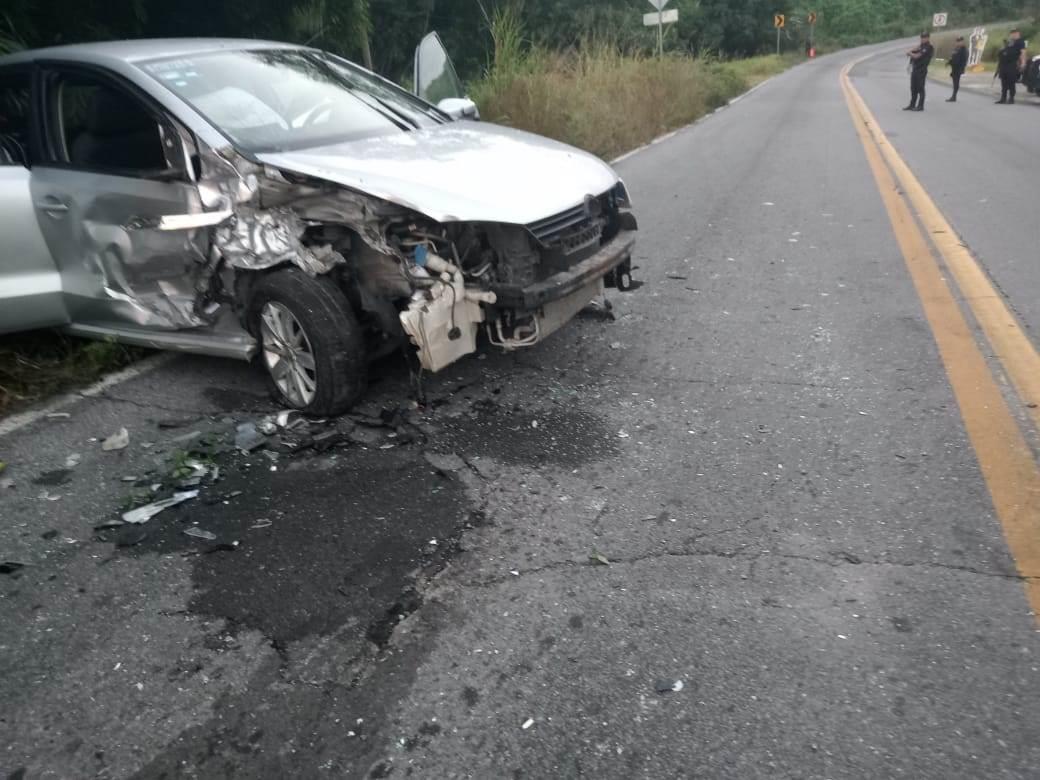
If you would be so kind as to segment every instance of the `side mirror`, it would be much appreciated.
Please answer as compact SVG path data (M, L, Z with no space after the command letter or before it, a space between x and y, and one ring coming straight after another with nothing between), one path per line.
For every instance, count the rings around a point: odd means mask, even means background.
M445 98L436 105L440 110L452 117L455 121L466 119L477 121L480 120L479 110L475 102L468 98Z

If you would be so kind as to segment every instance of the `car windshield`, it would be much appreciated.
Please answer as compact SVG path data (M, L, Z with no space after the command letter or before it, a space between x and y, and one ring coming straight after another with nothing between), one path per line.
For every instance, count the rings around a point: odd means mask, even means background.
M447 121L447 117L428 104L393 85L341 59L320 52L295 49L264 49L213 53L191 57L146 61L140 66L194 108L244 151L256 153L294 150L429 127Z

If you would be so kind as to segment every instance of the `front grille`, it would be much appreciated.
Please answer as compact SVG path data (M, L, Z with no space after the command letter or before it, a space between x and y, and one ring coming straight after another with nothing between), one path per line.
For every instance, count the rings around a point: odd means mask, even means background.
M571 254L592 245L598 245L602 234L602 224L598 220L584 226L577 226L571 230L566 231L559 236L559 243L565 254Z
M560 234L569 229L591 221L586 207L584 203L558 214L530 224L527 228L543 246L555 243L559 238Z

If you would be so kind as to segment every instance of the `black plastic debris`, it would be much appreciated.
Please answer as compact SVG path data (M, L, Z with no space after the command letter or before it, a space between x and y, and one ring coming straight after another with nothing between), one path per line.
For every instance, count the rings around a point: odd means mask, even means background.
M318 452L326 452L341 443L344 439L344 435L338 429L334 429L325 431L312 437L310 443L314 450Z
M159 429L175 429L184 428L194 423L199 418L181 418L179 419L165 419L158 421L157 425Z
M64 484L69 481L72 474L71 469L64 468L49 471L41 473L37 478L33 480L33 485L46 486L56 486Z
M210 546L201 552L201 554L206 555L219 552L232 552L238 549L239 544L237 541L230 543L218 543Z
M123 548L132 547L146 540L151 534L151 528L148 526L130 524L121 527L114 539L116 547Z

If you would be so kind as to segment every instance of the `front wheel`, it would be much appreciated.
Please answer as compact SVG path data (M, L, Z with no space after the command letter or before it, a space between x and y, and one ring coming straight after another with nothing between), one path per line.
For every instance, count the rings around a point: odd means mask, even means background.
M248 311L250 329L259 341L258 361L266 374L269 388L276 399L284 405L315 415L335 415L345 412L363 396L367 382L367 361L362 333L350 303L332 281L323 277L311 277L295 267L268 273L258 281L253 289Z

